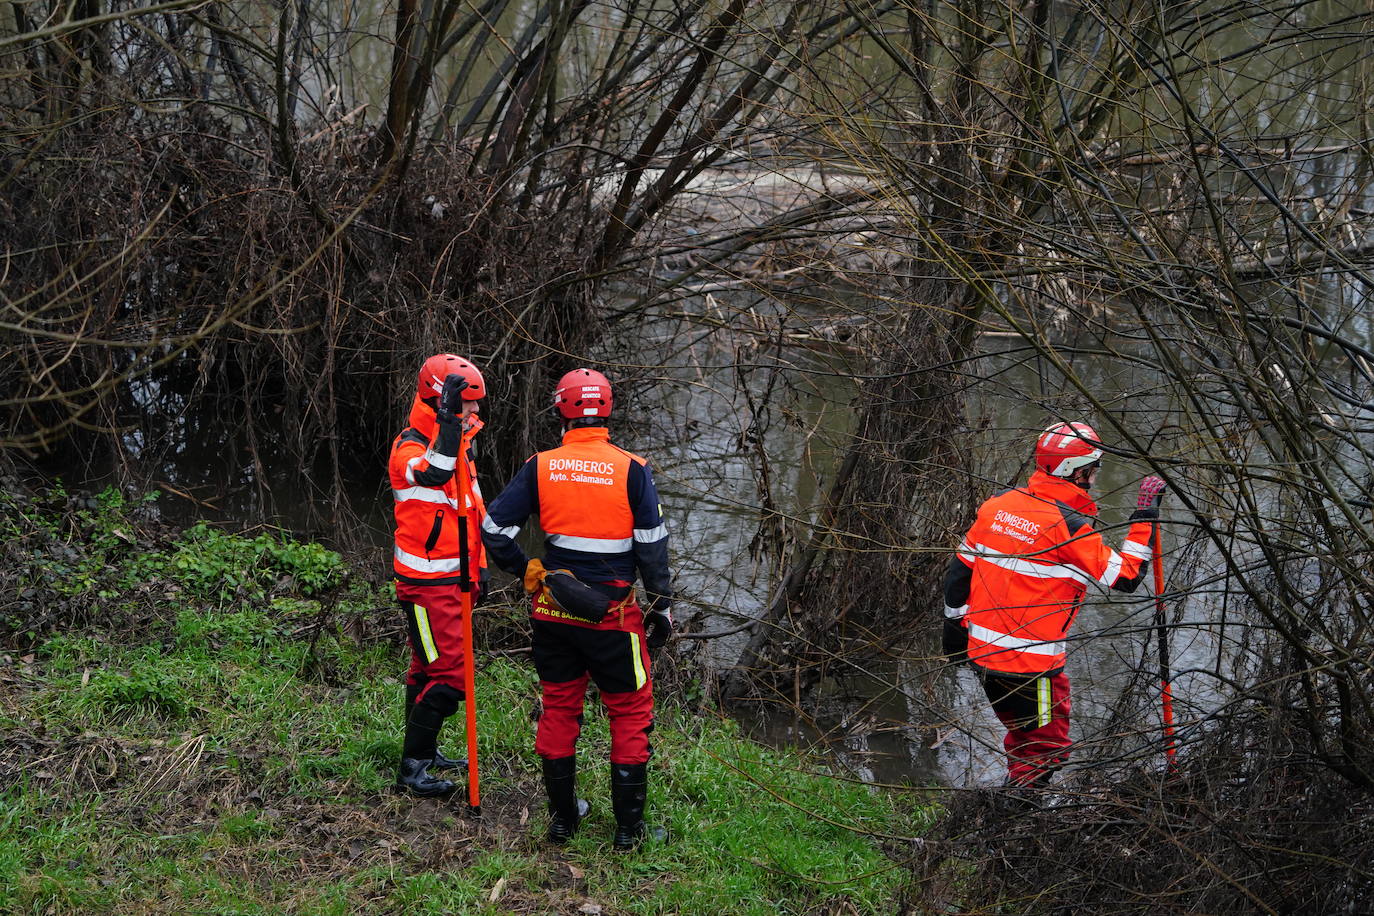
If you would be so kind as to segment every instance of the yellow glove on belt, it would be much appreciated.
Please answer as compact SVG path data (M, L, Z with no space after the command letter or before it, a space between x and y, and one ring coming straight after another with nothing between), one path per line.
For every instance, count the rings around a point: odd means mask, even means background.
M533 558L528 561L523 579L524 590L527 594L532 595L541 590L547 572L539 558Z

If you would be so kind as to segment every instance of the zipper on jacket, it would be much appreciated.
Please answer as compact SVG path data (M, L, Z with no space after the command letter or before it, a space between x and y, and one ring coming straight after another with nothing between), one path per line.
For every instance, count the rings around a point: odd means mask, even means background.
M432 552L439 538L441 532L443 521L443 510L435 510L433 525L428 537L425 542L425 548L426 554Z

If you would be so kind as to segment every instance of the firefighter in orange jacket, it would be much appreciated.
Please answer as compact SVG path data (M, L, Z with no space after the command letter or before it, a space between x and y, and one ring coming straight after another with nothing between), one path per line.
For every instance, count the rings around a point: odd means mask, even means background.
M394 441L387 466L394 498L395 536L393 563L397 598L405 615L412 658L406 678L405 731L396 787L422 797L445 796L456 790L454 782L431 773L465 767L465 761L449 759L438 750L437 739L443 723L465 699L465 624L461 588L465 572L480 595L480 573L483 561L479 527L484 511L474 463L473 439L482 426L477 410L486 390L482 375L471 362L451 354L438 354L427 359L420 370L417 393L409 414L409 425Z
M631 850L651 832L644 820L653 711L649 650L659 648L673 631L667 533L660 514L658 495L647 460L612 445L606 425L613 406L612 386L603 374L584 368L567 373L556 385L553 404L564 426L562 446L533 455L489 507L482 525L485 546L496 565L525 580L532 603L533 658L541 684L543 709L536 738L552 818L546 838L558 844L571 839L588 808L575 794L576 750L588 680L595 680L610 721L612 802L616 824L613 848ZM546 536L544 559L529 559L514 538L534 512ZM633 587L641 577L648 597L647 611L641 611Z
M1158 477L1145 478L1122 550L1109 548L1093 525L1099 509L1089 494L1100 467L1102 451L1099 436L1086 423L1063 423L1052 426L1037 439L1035 469L1026 486L1005 491L984 502L946 574L944 651L948 657L973 662L994 712L1007 730L1004 745L1008 760L1008 786L1043 786L1067 759L1069 744L1070 685L1065 670L1067 636L1089 583L1121 592L1132 593L1145 577L1151 557L1150 539L1164 485Z

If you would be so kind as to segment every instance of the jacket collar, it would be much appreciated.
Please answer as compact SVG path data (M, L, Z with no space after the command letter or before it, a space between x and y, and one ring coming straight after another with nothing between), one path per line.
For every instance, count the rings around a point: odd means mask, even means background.
M1066 479L1052 476L1042 470L1037 470L1031 475L1026 488L1034 496L1049 499L1065 504L1077 512L1094 517L1098 514L1098 507L1087 491Z
M576 443L600 441L609 441L609 429L605 427L576 427L563 432L562 443L566 445Z
M409 425L427 439L432 441L437 433L437 418L434 411L425 404L417 394L411 408L408 421Z

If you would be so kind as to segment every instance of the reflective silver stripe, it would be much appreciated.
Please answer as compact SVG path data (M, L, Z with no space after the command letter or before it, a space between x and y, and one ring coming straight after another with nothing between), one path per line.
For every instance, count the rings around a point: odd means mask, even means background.
M653 543L666 537L668 532L665 525L660 525L652 529L634 529L633 540L640 543Z
M408 460L406 464L406 479L409 484L415 484L414 471L417 465L424 460L424 456L417 456Z
M431 449L427 451L425 457L431 466L437 468L445 470L453 470L456 465L456 456L445 455Z
M1121 570L1124 560L1120 553L1114 550L1109 550L1109 558L1106 569L1098 581L1105 586L1110 586L1115 582Z
M972 566L976 558L976 547L966 539L961 544L957 552L958 556Z
M416 486L399 490L393 490L393 495L396 502L415 501L445 505L457 509L458 505L456 500L447 496L441 489Z
M1064 653L1064 641L1049 642L1023 638L1001 633L970 622L968 629L970 636L999 650L1009 650L1029 654L1055 657Z
M491 517L488 515L483 518L481 525L481 529L489 533L503 536L513 539L518 535L521 530L519 526L500 527L492 521Z
M548 543L553 546L590 553L613 554L629 552L632 548L633 538L609 539L580 537L561 534L550 534L547 539Z
M1126 555L1146 560L1151 560L1153 553L1152 548L1147 544L1143 544L1131 541L1125 541L1121 552Z
M470 482L471 490L477 500L483 500L483 495L478 480L474 477Z
M944 609L945 617L953 619L959 619L965 617L968 611L968 604L956 608L945 605Z
M430 573L457 572L461 569L461 559L455 558L432 560L410 554L397 546L394 552L394 556L400 563L409 568L417 571Z
M1003 554L989 548L976 546L968 559L980 559L1000 567L1032 578L1073 579L1086 584L1093 580L1075 567L1058 564L1037 563L1020 557Z

